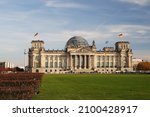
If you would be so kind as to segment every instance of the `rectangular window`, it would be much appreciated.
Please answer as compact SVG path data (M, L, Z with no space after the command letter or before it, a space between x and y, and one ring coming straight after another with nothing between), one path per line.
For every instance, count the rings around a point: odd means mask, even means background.
M67 62L65 60L64 63L63 67L66 68L67 66Z
M45 62L45 67L48 68L48 62Z
M105 56L102 56L102 61L106 60L105 59Z
M113 56L110 56L110 61L113 61Z
M55 62L55 68L57 68L57 62Z
M61 57L60 55L59 60L62 61L62 56Z
M110 67L113 67L113 62L110 62Z
M99 69L100 65L100 62L97 62L97 66Z
M100 56L97 56L97 61L100 61Z
M115 64L114 62L115 66L116 68L118 63L116 62L115 62Z
M37 55L35 58L35 60L39 61L40 59L41 58Z
M117 60L115 61L119 61L119 60L117 55L115 59Z
M39 68L39 63L36 63L36 68Z
M53 62L50 62L50 68L53 68Z
M102 62L102 67L104 67L104 62Z
M109 61L109 56L107 56L106 59L106 61Z
M109 67L109 62L106 62L106 67Z
M48 56L46 56L45 59L46 62L48 62Z
M59 68L63 67L62 66L62 63L60 61L59 63Z

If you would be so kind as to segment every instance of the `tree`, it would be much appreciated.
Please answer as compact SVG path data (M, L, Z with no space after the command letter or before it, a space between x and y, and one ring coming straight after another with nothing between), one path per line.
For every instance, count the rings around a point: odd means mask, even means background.
M17 72L23 72L25 70L22 68L16 67L13 69Z
M140 62L137 66L137 70L149 71L150 69L150 62Z

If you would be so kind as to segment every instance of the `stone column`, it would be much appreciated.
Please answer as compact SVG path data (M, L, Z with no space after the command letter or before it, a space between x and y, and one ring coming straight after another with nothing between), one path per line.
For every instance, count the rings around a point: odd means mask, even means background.
M106 53L104 52L103 58L104 66L103 64L104 68L104 72L106 72Z
M49 69L50 67L50 61L51 63L50 57L52 56L49 56L48 59L49 62L48 63Z
M128 65L130 69L131 66L131 56L129 54L128 61Z
M67 52L67 66L66 66L68 70L69 68L69 54Z
M54 59L55 61L55 56L53 56L53 68L55 68L55 64Z
M132 56L130 56L130 68L133 67L132 62Z
M79 59L80 57L79 62L79 69L81 69L81 57L83 56L79 55Z
M106 67L106 53L104 56L104 68L107 68ZM107 69L105 69L105 70L106 70Z
M57 66L59 69L59 56L57 56Z
M77 69L77 55L75 55L75 69Z
M40 57L39 63L39 67L44 68L45 66L45 58L44 57L46 56L39 55Z
M67 65L66 66L68 70L70 65L69 62L70 57L69 59L69 53L67 53ZM62 58L62 60L63 60L63 59ZM64 67L64 66L63 65L63 67Z
M99 61L100 65L99 67L101 68L102 63L101 59L102 61L102 57L100 56L99 55L100 59Z
M116 64L115 60L115 56L113 56L113 68L115 68L115 62Z
M108 66L110 69L110 62L113 60L110 61L111 56L108 56Z
M120 55L120 67L122 68L123 67L122 64L122 55Z
M86 55L84 55L84 68L85 70L87 65L86 64Z
M88 64L89 62L88 67L90 70L91 68L91 56L89 54L89 59Z
M28 55L32 57L28 60L30 61L29 64L30 62L29 66L30 68L34 68L34 57L33 59L34 55Z
M103 57L99 56L99 61L98 59L99 64L99 68L101 68L102 64L102 58Z
M65 68L64 65L64 57L62 55L61 60L61 68ZM65 66L68 68L67 66L69 65ZM67 61L68 61L68 60L67 59Z
M70 55L70 68L72 71L72 55Z
M97 67L96 62L97 62L96 57L96 55L94 55L94 69L98 68Z

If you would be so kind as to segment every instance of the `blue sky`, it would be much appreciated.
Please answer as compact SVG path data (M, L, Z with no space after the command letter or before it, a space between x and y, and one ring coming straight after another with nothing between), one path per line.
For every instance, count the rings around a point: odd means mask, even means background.
M146 60L150 60L150 0L0 0L0 61L9 61L14 63L19 66L23 66L24 62L24 54L23 56L24 49L28 49L31 45L31 41L36 38L33 37L36 32L40 33L38 39L45 41L45 49L64 49L67 40L73 36L82 36L91 44L94 39L98 50L102 49L105 46L114 46L115 42L123 40L126 41L130 41L134 53L134 57L139 58ZM124 33L124 38L122 39L118 38L117 36L119 33ZM107 45L104 42L109 41Z

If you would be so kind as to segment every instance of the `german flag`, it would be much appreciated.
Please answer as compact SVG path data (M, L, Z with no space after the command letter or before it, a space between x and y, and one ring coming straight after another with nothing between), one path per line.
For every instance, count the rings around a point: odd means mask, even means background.
M125 36L121 33L117 36L120 38L124 37Z
M39 34L37 33L33 36L35 37Z

